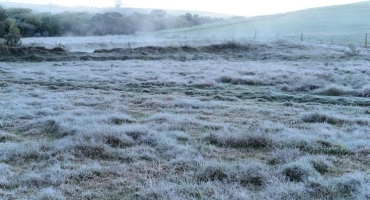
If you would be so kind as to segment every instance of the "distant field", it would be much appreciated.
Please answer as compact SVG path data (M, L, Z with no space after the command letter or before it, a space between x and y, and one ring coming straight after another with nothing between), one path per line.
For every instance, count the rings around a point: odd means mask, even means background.
M223 38L230 39L253 39L257 30L257 40L276 40L277 38L285 40L300 41L302 32L304 35L304 41L308 42L325 43L331 43L332 36L334 44L346 44L351 43L364 45L365 33L370 30L370 25L366 19L370 19L370 2L363 2L346 5L317 8L282 14L268 16L264 16L242 19L238 19L186 29L170 31L163 31L158 33L156 37L185 37L185 31L188 38L214 38L218 39Z

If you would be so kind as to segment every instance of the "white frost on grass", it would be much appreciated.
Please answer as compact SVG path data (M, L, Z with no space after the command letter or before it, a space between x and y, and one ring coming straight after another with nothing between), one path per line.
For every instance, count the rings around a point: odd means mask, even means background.
M0 63L0 71L4 77L0 87L0 148L1 174L0 183L6 185L2 192L13 198L25 199L54 197L58 199L81 198L117 198L123 191L130 197L170 198L175 195L179 199L193 198L218 199L291 199L334 198L368 198L369 178L366 169L370 146L368 110L355 104L342 105L340 99L367 102L369 76L367 64L360 60L331 61L327 63L308 61L228 61L220 59L216 60L179 62L170 60L152 61L132 60L128 61L17 63ZM334 88L345 91L335 98L327 93ZM316 54L326 53L320 48ZM340 194L339 189L348 189ZM328 192L320 194L315 190ZM306 102L305 97L313 97Z

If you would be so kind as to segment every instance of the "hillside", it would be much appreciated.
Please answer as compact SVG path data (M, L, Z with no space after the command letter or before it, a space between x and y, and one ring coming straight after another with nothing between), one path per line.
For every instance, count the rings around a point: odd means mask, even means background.
M98 8L78 6L79 7L72 7L62 6L51 4L46 5L36 4L30 4L10 2L0 1L0 5L6 8L29 8L36 12L42 12L59 13L67 11L77 12L81 12L100 13L114 10L114 12L118 10L112 7L106 8ZM231 15L218 13L206 12L199 11L179 10L166 10L168 15L176 16L183 15L188 12L194 14L198 14L202 16L216 17L223 18L231 17ZM149 14L154 9L146 8L134 8L128 7L123 9L122 7L121 12L127 15L134 14L132 13L136 12L144 14Z
M157 34L166 37L172 37L177 34L183 34L187 31L187 37L203 37L231 39L236 38L253 39L255 36L255 31L257 31L257 38L263 40L275 40L276 38L288 40L300 40L301 33L304 33L304 41L313 42L319 42L330 43L333 36L333 43L348 43L363 44L366 31L370 30L370 24L366 19L370 19L370 2L362 2L351 4L325 7L309 9L282 14L254 17L242 19L236 19L218 23L173 31L164 31Z

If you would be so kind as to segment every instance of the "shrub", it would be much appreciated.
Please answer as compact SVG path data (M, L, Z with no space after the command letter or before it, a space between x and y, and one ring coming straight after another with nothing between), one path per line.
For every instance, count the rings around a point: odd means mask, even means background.
M55 50L59 49L61 51L69 51L69 48L64 45L60 43L57 45L58 46L53 49Z
M333 196L335 192L329 187L327 183L321 180L309 180L308 183L305 184L305 192L309 195L311 199L333 199Z
M304 181L303 180L308 178L309 173L306 169L299 166L293 165L295 166L291 166L284 168L285 169L281 172L291 181L298 182Z
M237 182L244 186L248 186L261 187L267 185L270 180L271 180L272 176L269 168L267 165L259 163L252 163L250 164L245 164L238 166L232 168L232 170L229 170L228 174L230 174L230 178L232 182Z
M268 160L269 164L277 165L278 164L284 164L292 161L299 157L301 154L300 150L297 148L283 148L285 149L280 149L274 150L271 154L270 152L270 157Z
M369 185L368 184L364 178L365 174L361 174L357 173L359 174L347 174L339 178L336 178L333 182L334 188L337 194L341 196L342 197L354 199L365 199L366 192L366 188L365 184Z
M359 55L360 51L354 44L350 44L347 46L349 49L350 50L347 52L345 53L349 56L354 56Z
M254 78L247 77L239 78L235 78L228 76L223 76L219 77L219 78L215 80L220 83L227 83L235 85L268 85L261 80L261 79L253 77Z
M5 40L5 45L10 46L20 46L22 44L21 39L21 35L18 33L11 32L7 34L6 34L4 38Z
M128 136L124 134L120 135L106 134L108 135L103 135L103 137L104 143L113 148L121 148L130 147L134 145L134 141Z
M250 51L257 50L258 48L258 46L254 46L250 44L243 44L239 43L234 40L232 41L228 41L222 44L214 44L209 46L201 47L199 48L207 52L213 52L215 53L229 51Z
M343 96L356 94L350 89L346 88L342 86L332 85L331 85L315 92L315 94L331 96Z
M268 148L272 146L273 144L273 140L263 133L241 133L235 132L221 131L217 131L219 132L209 134L205 139L208 141L212 144L214 144L227 147L236 148Z
M223 165L216 162L212 163L206 163L201 166L197 174L197 176L199 180L204 182L211 181L221 181L225 180L228 176L226 173L226 167Z
M310 162L315 170L319 172L320 174L324 174L329 172L332 166L332 164L322 156L314 158L310 161Z
M306 180L311 176L316 175L318 174L314 168L309 163L304 160L300 160L295 162L283 165L281 172L289 181L296 182L302 182Z
M347 122L346 120L324 114L315 112L313 113L309 113L302 116L302 121L308 123L328 123L334 125L339 125L343 124Z

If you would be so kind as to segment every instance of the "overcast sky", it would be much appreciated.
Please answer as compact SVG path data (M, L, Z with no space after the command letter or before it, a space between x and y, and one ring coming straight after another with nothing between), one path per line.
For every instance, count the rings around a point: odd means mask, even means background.
M362 1L360 0L258 0L254 1L232 0L166 0L122 0L122 5L128 7L156 8L171 9L205 11L224 13L247 16L251 16L268 14L281 13L308 8L352 3ZM17 2L46 4L50 3L54 4L70 6L80 6L78 5L93 7L107 7L115 5L116 0L100 0L96 1L92 0L0 0L1 1Z

